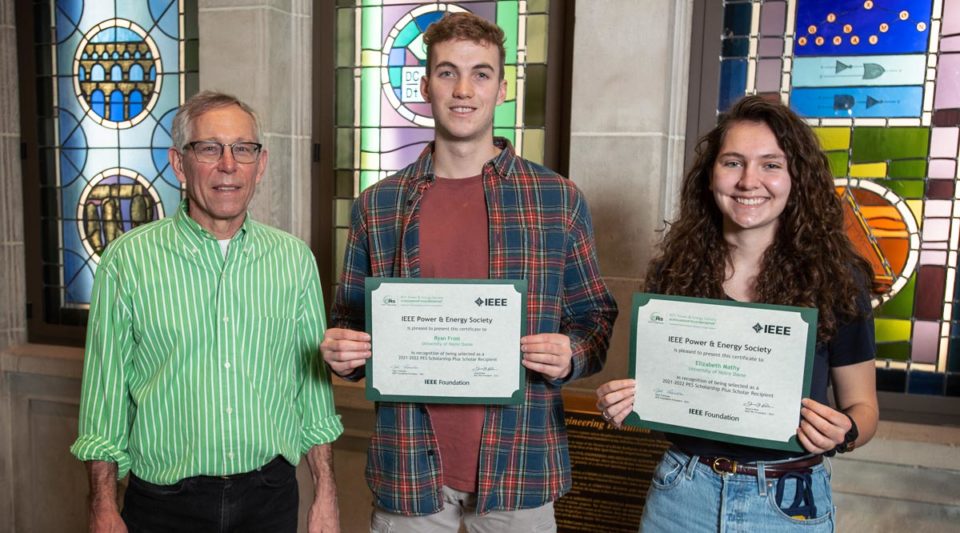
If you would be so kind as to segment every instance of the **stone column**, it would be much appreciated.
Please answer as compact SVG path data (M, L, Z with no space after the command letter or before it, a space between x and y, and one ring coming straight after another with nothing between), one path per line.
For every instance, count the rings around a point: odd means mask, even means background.
M14 0L0 0L0 353L9 346L26 341L22 182L20 150L20 124ZM0 373L0 531L13 531L12 485L9 481L12 475L11 438L9 404L9 385Z
M257 220L290 232L309 242L310 222L310 181L312 4L311 0L199 0L200 89L214 89L234 94L252 105L262 117L264 129L264 143L269 151L268 169L252 205L252 213Z
M577 3L573 64L570 157L570 176L584 192L591 207L601 269L621 309L605 370L597 376L574 383L572 387L590 393L600 383L627 374L630 294L640 289L645 269L652 256L664 219L672 216L673 202L682 176L692 4L692 0L593 0Z

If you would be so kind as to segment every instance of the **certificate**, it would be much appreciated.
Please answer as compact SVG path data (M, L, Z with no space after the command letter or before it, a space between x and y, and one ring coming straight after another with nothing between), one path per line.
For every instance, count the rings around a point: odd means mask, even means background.
M653 429L740 444L793 451L803 450L796 437L800 416L801 398L808 397L816 338L817 309L635 293L633 301L629 375L637 381L634 411L627 417L626 423Z
M520 280L493 280L394 278L366 278L366 327L372 338L372 357L366 361L366 398L377 401L409 401L427 403L491 404L516 404L522 401L525 388L525 373L521 363L520 338L525 334L527 282Z

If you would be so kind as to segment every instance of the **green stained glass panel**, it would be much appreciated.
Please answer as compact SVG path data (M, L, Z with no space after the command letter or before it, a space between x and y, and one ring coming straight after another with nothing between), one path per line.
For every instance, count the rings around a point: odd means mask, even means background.
M514 125L516 114L516 101L512 102L506 102L502 104L495 109L495 114L494 121L495 127L510 127Z
M349 199L339 199L335 200L335 225L338 227L349 227L350 221L350 215L353 202L353 198Z
M891 161L888 167L888 176L892 178L908 178L923 179L927 174L927 164L925 159L918 159L916 160L909 160Z
M544 145L544 130L540 129L527 129L523 131L523 151L522 156L527 159L543 165L544 157L543 149Z
M519 21L519 3L511 1L497 2L497 8L496 23L504 30L505 38L505 62L508 64L517 64L517 58L518 27Z
M336 168L341 169L347 169L352 167L353 159L353 130L348 128L338 128L336 131L336 142L335 146L336 154Z
M542 127L545 125L546 103L546 80L547 70L545 65L529 65L526 70L526 97L524 105L524 124L528 127Z
M849 153L845 152L827 152L827 157L829 162L832 175L837 178L846 176L848 172Z
M397 36L393 46L397 48L404 48L408 45L421 34L416 24L407 24L400 32Z
M918 199L923 198L925 182L922 180L912 180L903 179L899 180L873 180L892 190L902 197L908 199Z
M545 63L547 56L547 15L527 15L527 61L530 63Z
M336 182L335 195L338 197L352 197L354 192L354 175L352 171L336 171Z
M882 360L887 359L895 361L905 361L910 359L910 343L906 342L895 342L897 343L881 344L877 344L877 358Z
M515 139L515 130L506 128L494 128L494 135L496 136L503 137L509 140L512 144L516 144Z
M354 47L355 37L355 12L351 9L339 9L337 12L337 21L336 28L337 34L336 57L336 66L341 67L353 66L355 51Z
M361 47L365 50L379 50L381 45L381 18L382 8L378 6L361 8L362 26Z
M876 338L876 342L879 343L903 341L909 341L913 324L908 320L878 318L875 320Z
M529 13L546 13L549 8L549 0L527 0L527 9Z
M916 285L916 275L912 275L901 291L890 300L880 306L876 313L878 317L889 318L909 319L913 314L915 289Z
M925 128L898 127L892 128L879 128L861 127L854 130L852 140L852 155L854 163L885 161L908 158L926 157L928 151L929 129Z
M336 70L336 126L352 126L354 122L354 78L352 69L342 68Z
M380 71L376 68L361 68L361 88L363 101L368 102L378 102L380 99L381 88L380 83ZM361 107L360 126L379 126L381 116L379 107L375 105L365 105Z

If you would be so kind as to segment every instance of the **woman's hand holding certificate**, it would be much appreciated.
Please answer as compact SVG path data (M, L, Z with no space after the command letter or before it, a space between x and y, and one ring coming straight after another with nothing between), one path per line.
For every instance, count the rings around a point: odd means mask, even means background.
M634 297L630 372L636 383L633 411L626 422L660 430L749 445L801 451L796 435L802 397L808 396L816 333L816 310L802 308L646 294L639 294Z

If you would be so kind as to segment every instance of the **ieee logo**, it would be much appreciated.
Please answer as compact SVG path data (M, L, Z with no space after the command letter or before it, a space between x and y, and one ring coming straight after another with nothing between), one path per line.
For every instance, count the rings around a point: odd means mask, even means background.
M650 314L649 318L649 322L652 323L664 323L664 321L663 316L656 312L654 312Z
M478 307L489 306L494 306L503 307L507 306L507 298L484 298L478 297L474 302Z
M757 333L761 333L786 336L791 336L791 329L789 326L785 326L773 324L763 324L757 323L751 328Z
M384 296L382 302L385 305L390 306L394 306L398 303L397 302L395 298L391 296Z

